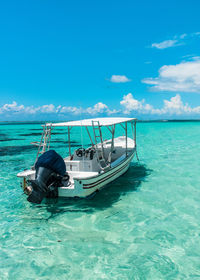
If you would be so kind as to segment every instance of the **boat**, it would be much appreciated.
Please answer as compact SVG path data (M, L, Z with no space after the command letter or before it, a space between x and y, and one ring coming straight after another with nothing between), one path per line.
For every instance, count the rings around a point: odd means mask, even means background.
M127 171L136 153L136 118L94 118L75 121L56 123L47 123L43 126L43 130L40 142L31 142L39 147L34 165L29 169L18 173L17 175L21 180L21 185L24 191L29 197L29 202L40 203L44 197L75 197L84 198L90 196L104 187L109 183L116 179ZM59 127L66 127L66 133L68 136L68 155L62 157L53 150L51 150L52 131ZM71 130L81 126L81 130L85 129L91 143L89 147L84 148L81 142L79 148L73 149L71 142ZM31 198L31 194L35 190L41 192L40 198ZM110 139L106 140L104 134L106 130L110 135ZM56 163L60 168L62 165L62 172L52 166ZM52 180L48 183L49 176L53 175L56 180ZM44 165L50 157L49 164ZM121 129L122 135L118 135ZM34 196L39 196L35 192Z

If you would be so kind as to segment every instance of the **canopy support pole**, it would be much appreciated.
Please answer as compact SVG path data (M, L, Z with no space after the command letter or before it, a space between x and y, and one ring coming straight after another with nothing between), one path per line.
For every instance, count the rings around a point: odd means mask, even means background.
M126 158L127 156L127 121L125 124L125 131L126 145Z
M134 122L134 138L135 148L137 160L139 161L139 158L137 152L136 138L136 119Z
M112 135L112 128L111 130L109 126L106 126L111 133Z
M71 150L70 137L70 128L68 125L68 140L69 154L70 158L71 156Z
M134 136L135 148L136 146L136 121L134 121Z
M86 129L91 142L92 146L94 146L94 144L92 140L92 138L90 134L87 126L86 125Z
M120 124L123 129L125 129L125 128L121 122Z
M108 159L109 164L111 164L113 151L114 149L114 140L115 128L115 124L112 128L112 130L110 130L112 134L112 135L111 150L109 154Z

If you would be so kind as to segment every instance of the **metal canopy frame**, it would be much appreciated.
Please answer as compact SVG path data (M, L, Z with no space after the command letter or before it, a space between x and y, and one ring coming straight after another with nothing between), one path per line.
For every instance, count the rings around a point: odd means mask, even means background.
M88 128L90 126L84 125L84 126L90 139L93 148L95 146L98 151L98 144L100 144L102 152L102 157L104 157L103 146L103 141L101 128L103 127L107 127L112 136L111 143L111 150L109 154L108 159L107 165L110 165L112 160L112 155L114 148L114 138L116 125L118 124L124 129L125 133L126 158L128 154L127 152L127 148L128 142L127 144L128 132L128 123L130 123L134 142L136 148L136 119L131 118L133 119L128 119L127 121L115 123L110 125L100 125L98 122L98 127L100 135L101 136L96 136L100 138L100 143L97 143L95 135L95 130L94 123L99 121L94 120L92 127L93 125L94 140L96 141L93 141L92 137ZM38 146L38 150L35 163L36 163L40 153L42 154L43 153L50 148L51 134L52 127L56 127L51 123L43 125L43 131L40 142L32 142L31 144ZM67 126L68 140L69 154L70 158L72 156L71 149L70 136L70 132L73 126Z
M136 119L131 120L133 121L125 122L125 126L124 127L123 123L119 123L124 130L125 132L125 138L126 154L126 158L127 156L127 148L128 142L127 144L128 132L128 123L130 123L134 142L136 148ZM112 136L111 143L111 151L109 155L108 160L109 164L111 163L112 157L112 153L114 149L114 139L116 124L113 125L105 126L108 129ZM96 149L98 149L97 145L93 140L90 132L89 131L88 126L85 126L86 130L91 142L91 145L96 147ZM69 152L70 157L71 155L70 136L70 131L72 127L68 127L68 138ZM103 147L103 140L101 136L101 147ZM103 126L99 126L100 131L102 127ZM93 129L93 133L95 133L94 131L94 127ZM94 137L95 139L95 134Z
M93 119L85 119L76 121L72 121L59 123L52 123L51 122L52 127L61 127L68 126L72 127L77 126L82 126L80 127L88 126L89 128L89 126L93 127L92 122L99 122L100 126L110 126L116 124L124 123L129 122L136 120L135 118L95 118ZM49 123L50 124L45 124L49 126L51 124Z

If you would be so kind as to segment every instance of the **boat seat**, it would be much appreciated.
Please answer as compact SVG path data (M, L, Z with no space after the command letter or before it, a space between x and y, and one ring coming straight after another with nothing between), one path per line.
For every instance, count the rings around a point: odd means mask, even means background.
M111 167L115 167L116 166L122 161L126 158L126 154L123 154L122 156L117 159L113 162L111 163Z

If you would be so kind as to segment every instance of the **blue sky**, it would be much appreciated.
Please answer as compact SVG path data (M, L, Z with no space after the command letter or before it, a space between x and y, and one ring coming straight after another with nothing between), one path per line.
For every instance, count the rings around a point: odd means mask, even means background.
M107 1L9 1L1 2L0 11L0 36L1 40L0 49L0 120L34 120L53 119L57 120L96 116L135 116L141 119L186 118L200 118L200 22L199 17L200 1L188 1Z

